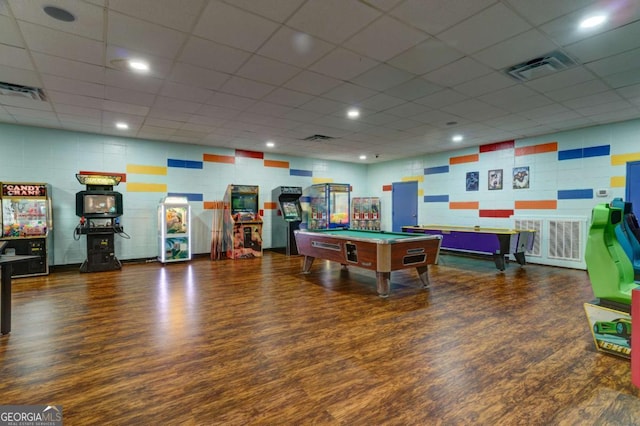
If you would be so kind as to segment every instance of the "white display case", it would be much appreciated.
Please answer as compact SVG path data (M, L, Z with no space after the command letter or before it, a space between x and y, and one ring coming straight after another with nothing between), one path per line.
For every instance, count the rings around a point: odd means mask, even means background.
M158 223L159 253L158 258L160 262L164 263L190 260L192 256L191 243L191 210L187 197L178 197L168 196L161 200L158 207Z

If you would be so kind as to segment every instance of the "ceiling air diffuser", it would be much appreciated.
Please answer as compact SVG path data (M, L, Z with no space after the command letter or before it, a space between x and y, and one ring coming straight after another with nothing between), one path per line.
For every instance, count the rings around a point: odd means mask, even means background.
M563 71L578 64L561 51L553 51L541 57L535 58L530 60L510 67L505 70L506 74L519 81L524 82L547 76L557 72Z

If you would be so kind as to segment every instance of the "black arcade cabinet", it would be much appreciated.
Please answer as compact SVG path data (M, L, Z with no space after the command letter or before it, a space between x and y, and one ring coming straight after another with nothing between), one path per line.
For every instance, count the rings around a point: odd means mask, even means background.
M120 218L123 213L123 205L122 194L113 190L113 186L119 185L121 176L91 175L76 174L79 183L86 185L86 190L76 193L76 215L80 217L80 222L75 231L76 236L87 235L87 258L80 267L80 272L90 272L105 271L121 269L121 264L115 255L114 234L125 234L120 223Z
M300 201L302 194L302 187L283 186L279 186L272 191L272 199L277 201L279 205L279 209L278 214L281 218L274 217L272 221L272 244L275 249L284 245L286 255L297 255L298 251L294 235L294 231L299 229L302 218L302 211Z

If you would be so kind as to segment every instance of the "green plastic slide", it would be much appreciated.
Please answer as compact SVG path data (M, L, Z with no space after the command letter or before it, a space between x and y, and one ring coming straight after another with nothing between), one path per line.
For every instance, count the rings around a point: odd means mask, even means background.
M613 207L608 204L599 204L593 208L590 228L585 251L585 260L589 277L591 282L594 294L598 298L631 305L631 293L633 289L639 287L638 283L634 282L634 275L633 266L616 237L615 228L622 218L622 209Z

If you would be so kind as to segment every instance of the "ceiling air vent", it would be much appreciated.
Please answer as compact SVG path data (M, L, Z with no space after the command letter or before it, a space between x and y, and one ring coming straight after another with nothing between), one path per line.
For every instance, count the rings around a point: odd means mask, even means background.
M302 139L302 140L309 141L322 141L334 139L334 137L317 134L315 134L310 136L309 136Z
M0 95L5 96L12 96L25 97L33 100L46 101L47 99L44 91L40 88L25 86L9 83L4 82L0 82Z
M575 61L560 51L554 51L545 55L510 67L505 70L506 74L519 81L528 81L543 77L557 72L562 71L577 65Z

